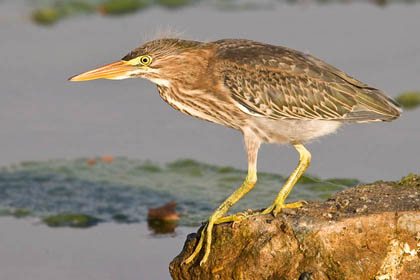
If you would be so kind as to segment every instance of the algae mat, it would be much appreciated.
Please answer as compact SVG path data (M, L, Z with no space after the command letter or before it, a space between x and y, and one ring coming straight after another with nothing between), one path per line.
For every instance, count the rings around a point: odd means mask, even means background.
M45 217L62 213L82 213L104 221L131 222L141 222L146 220L148 208L160 206L171 201L177 201L177 211L181 213L180 225L197 226L232 192L239 187L246 175L246 171L232 168L210 165L192 160L186 159L160 165L151 162L124 158L116 158L109 162L98 160L94 162L81 158L72 160L52 160L40 162L24 162L0 169L0 212L5 215ZM322 180L313 176L305 176L294 189L288 200L322 200L335 192L357 184L357 179L336 179ZM258 183L255 188L234 207L232 211L264 208L270 204L286 178L276 174L260 173Z

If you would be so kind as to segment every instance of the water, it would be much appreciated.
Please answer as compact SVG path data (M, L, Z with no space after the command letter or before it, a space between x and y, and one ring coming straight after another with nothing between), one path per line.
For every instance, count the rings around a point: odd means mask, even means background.
M190 160L180 160L163 165L124 158L118 158L111 163L99 162L90 166L85 159L69 160L52 160L44 162L27 162L1 169L0 174L0 208L5 213L12 213L18 209L29 211L32 216L42 217L63 213L81 213L90 215L105 221L119 221L119 217L124 217L125 222L143 222L147 216L148 209L174 201L178 204L178 212L182 213L180 224L187 226L199 226L227 196L240 186L246 175L246 171L206 164ZM312 176L304 176L291 194L290 199L322 200L334 192L356 184L357 180L334 179L325 181ZM261 209L270 205L285 179L277 174L261 173L257 187L231 210Z
M38 26L28 21L17 20L19 13L11 20L13 9L8 11L0 7L1 36L2 40L0 46L1 62L0 145L0 166L27 160L39 161L54 158L68 158L87 157L105 154L151 160L164 163L183 158L192 158L206 163L231 166L246 169L246 157L241 134L233 130L192 118L174 110L160 99L153 84L140 80L109 81L101 80L82 83L68 83L67 78L77 73L118 59L143 41L144 34L153 34L158 27L171 26L186 33L186 37L209 40L230 37L243 37L287 46L310 52L358 78L395 96L403 91L419 88L420 43L416 32L420 29L420 5L393 5L383 9L366 4L311 6L287 5L279 4L276 9L249 11L225 12L200 5L173 11L156 8L124 17L110 18L93 15L65 20L50 28ZM336 177L358 178L364 181L397 179L410 172L419 172L420 160L418 142L420 135L419 122L420 110L405 112L401 118L391 123L348 125L339 132L308 145L314 157L309 172L323 178ZM296 165L298 156L295 150L286 146L266 145L261 150L259 164L260 171L289 174ZM7 8L19 4L7 1L0 5Z
M186 38L209 40L231 37L242 37L290 47L311 53L367 83L382 89L394 97L403 91L419 89L420 42L418 37L420 6L395 4L380 8L366 3L317 5L302 1L295 5L269 1L271 9L220 10L205 3L173 11L156 7L125 17L81 16L62 21L51 27L41 27L30 22L29 15L34 2L2 0L0 4L0 165L5 167L0 172L0 207L4 209L30 209L35 217L76 209L97 216L105 221L113 221L114 214L126 214L135 224L126 225L105 223L88 230L52 229L24 221L1 218L0 279L52 279L139 279L168 279L167 264L181 247L187 230L180 232L176 241L170 237L156 239L135 226L141 226L148 208L173 200L178 202L182 225L197 225L229 193L240 184L247 166L242 137L239 132L195 119L175 111L160 99L153 84L138 80L112 81L99 80L86 83L68 83L67 78L88 69L119 59L158 29L170 26L185 33ZM401 118L391 123L346 126L336 134L307 145L314 158L308 172L323 183L297 185L290 199L323 199L331 192L345 187L335 182L324 183L325 178L356 178L364 182L380 179L398 179L410 172L420 173L419 141L420 137L420 109L403 113ZM269 204L286 176L296 167L298 154L287 146L264 145L259 158L260 183L233 211L249 208L262 208ZM89 167L84 159L110 153L118 158L111 164L100 163ZM106 234L108 226L116 231L106 242L94 243L97 238ZM173 165L181 158L192 158L198 162L193 165ZM50 243L51 239L58 238L64 232L61 241ZM223 165L233 168L219 173ZM169 244L175 244L176 248L169 249ZM138 249L129 252L127 247Z
M111 223L104 223L88 230L84 230L69 228L49 228L39 224L35 219L15 219L8 217L0 217L1 230L0 247L0 278L5 280L50 279L70 280L79 279L89 280L142 279L170 279L168 265L171 260L181 251L186 235L192 232L192 228L178 227L175 234L164 238L151 237L145 224L130 224L118 225Z

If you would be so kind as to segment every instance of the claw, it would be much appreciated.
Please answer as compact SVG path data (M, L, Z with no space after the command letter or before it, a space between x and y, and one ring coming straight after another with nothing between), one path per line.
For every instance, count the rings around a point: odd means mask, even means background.
M211 244L212 232L213 225L224 223L233 222L233 226L241 221L253 216L261 214L262 213L253 213L249 214L243 213L238 213L236 214L219 218L212 223L208 222L204 227L201 233L199 241L194 251L184 262L186 264L190 263L197 256L203 247L204 239L207 238L205 250L205 254L200 262L200 266L204 265L207 261L208 257L210 253Z
M200 262L200 266L203 266L207 261L208 257L210 253L211 248L212 236L212 231L214 223L212 217L210 217L209 222L206 229L206 240L205 253L201 261Z
M201 232L199 241L196 247L193 252L184 262L185 264L189 264L199 253L203 245L204 237L204 233L207 227L207 224L202 230Z
M302 200L297 202L286 204L282 203L276 204L273 203L272 205L260 213L263 214L267 214L271 213L275 216L276 216L280 213L283 208L287 208L291 209L295 208L299 208L303 206L303 204L309 204L305 201Z

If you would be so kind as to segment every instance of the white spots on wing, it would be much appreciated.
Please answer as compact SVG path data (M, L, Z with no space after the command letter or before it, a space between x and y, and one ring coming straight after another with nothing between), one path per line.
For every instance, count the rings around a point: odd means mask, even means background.
M263 111L265 112L266 110L267 112L268 106L265 104L263 103L259 105L259 108Z
M248 101L251 100L252 97L250 93L246 92L244 92L244 96Z
M262 117L263 115L256 113L252 112L248 109L242 105L238 103L235 105L243 112L249 115L255 116L258 117Z

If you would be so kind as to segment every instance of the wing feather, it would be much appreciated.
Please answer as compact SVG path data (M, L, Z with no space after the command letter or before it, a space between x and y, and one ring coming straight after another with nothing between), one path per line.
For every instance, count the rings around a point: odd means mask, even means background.
M398 104L384 93L357 80L328 64L312 56L287 48L268 45L246 40L236 40L232 39L217 41L219 48L217 55L220 61L219 68L224 86L229 90L233 99L252 113L274 119L291 119L310 120L314 119L348 121L362 122L367 121L384 120L388 121L397 118L401 111Z

